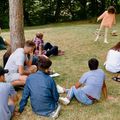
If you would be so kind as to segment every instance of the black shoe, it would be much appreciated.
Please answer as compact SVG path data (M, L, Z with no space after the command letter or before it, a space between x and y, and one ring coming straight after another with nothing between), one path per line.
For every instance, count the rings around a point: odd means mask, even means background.
M113 77L112 80L119 82L120 82L120 78L117 77Z

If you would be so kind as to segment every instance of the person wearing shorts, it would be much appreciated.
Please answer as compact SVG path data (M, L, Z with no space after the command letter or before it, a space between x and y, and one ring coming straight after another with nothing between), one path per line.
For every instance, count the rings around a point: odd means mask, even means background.
M5 74L5 78L6 82L11 82L13 86L24 85L26 81L27 76L32 73L36 72L37 68L34 64L33 67L31 64L30 66L30 61L32 60L27 61L26 59L26 55L28 54L32 54L35 47L35 46L34 42L30 41L26 41L24 48L17 48L10 56L5 66L6 67L4 68L9 70L9 72ZM26 70L24 64L26 63L27 67L26 68L27 68Z

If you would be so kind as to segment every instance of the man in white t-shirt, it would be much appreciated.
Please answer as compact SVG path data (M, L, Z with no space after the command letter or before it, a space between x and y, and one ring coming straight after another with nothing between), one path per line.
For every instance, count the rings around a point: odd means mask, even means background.
M13 86L15 86L24 85L26 81L27 76L32 73L35 72L36 72L37 68L35 65L31 66L32 56L30 60L26 60L27 53L28 54L32 54L35 47L35 46L34 42L30 41L26 41L24 48L19 48L14 51L10 56L5 66L5 69L7 69L10 71L6 74L5 75L5 79L7 82L11 82ZM26 63L27 67L25 68L24 64Z

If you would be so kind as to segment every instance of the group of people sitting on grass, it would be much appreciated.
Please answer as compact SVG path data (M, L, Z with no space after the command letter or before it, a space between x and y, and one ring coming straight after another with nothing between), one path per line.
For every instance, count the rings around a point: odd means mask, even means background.
M37 114L38 115L45 116L53 118L57 118L58 117L61 110L61 106L60 103L65 104L63 105L68 105L74 96L79 102L80 102L86 105L90 105L97 101L101 98L101 94L102 92L105 99L107 99L108 98L107 93L107 89L105 81L105 74L103 70L99 68L99 62L96 58L92 58L88 61L88 65L90 70L82 75L77 83L74 85L69 89L64 88L56 84L52 77L50 77L50 68L52 64L52 62L49 57L49 56L54 55L63 55L64 53L63 51L59 51L57 46L53 46L48 43L44 44L43 39L43 34L39 33L37 33L35 39L32 41L26 41L24 47L25 48L17 48L14 52L10 54L4 68L0 66L0 119L3 120L10 120L13 114L18 115L19 115L23 112L26 105L29 97L30 97L31 105L33 112ZM110 53L113 54L115 53L115 56L119 55L118 45L120 47L120 43L117 44L119 44L112 48L108 54L107 61L105 62L105 66L108 71L108 68L113 70L116 66L115 67L111 65L113 67L110 67L110 63L108 59L111 57ZM14 87L18 87L23 85L24 89L22 95L22 97L19 104L19 108L15 110L15 105L18 100L17 94L14 89ZM59 97L60 92L61 93L67 93L67 97ZM113 72L115 72L120 71L116 68L117 70ZM116 65L118 61L116 59Z

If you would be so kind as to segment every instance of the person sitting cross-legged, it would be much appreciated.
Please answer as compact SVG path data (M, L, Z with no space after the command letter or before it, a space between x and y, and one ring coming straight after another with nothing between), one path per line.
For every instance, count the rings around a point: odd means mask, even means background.
M107 90L105 82L105 75L103 71L104 70L98 69L98 67L99 63L97 59L93 58L89 60L88 63L90 69L91 70L83 74L79 81L74 85L76 86L72 86L70 90L68 90L68 92L67 97L63 98L65 97L61 97L60 96L59 101L62 103L66 105L69 104L73 97L74 97L80 102L86 105L92 105L95 100L99 100L101 96L101 91L102 91L105 98L106 100L107 96ZM66 90L67 92L67 89Z
M57 118L61 109L61 107L58 103L59 96L56 85L55 81L50 77L48 73L49 71L49 67L50 67L52 63L50 59L44 55L38 57L38 71L35 73L28 76L24 89L21 101L20 102L19 107L18 114L23 112L24 109L27 103L29 96L30 98L31 104L33 112L37 114L38 115L45 116L53 118Z

